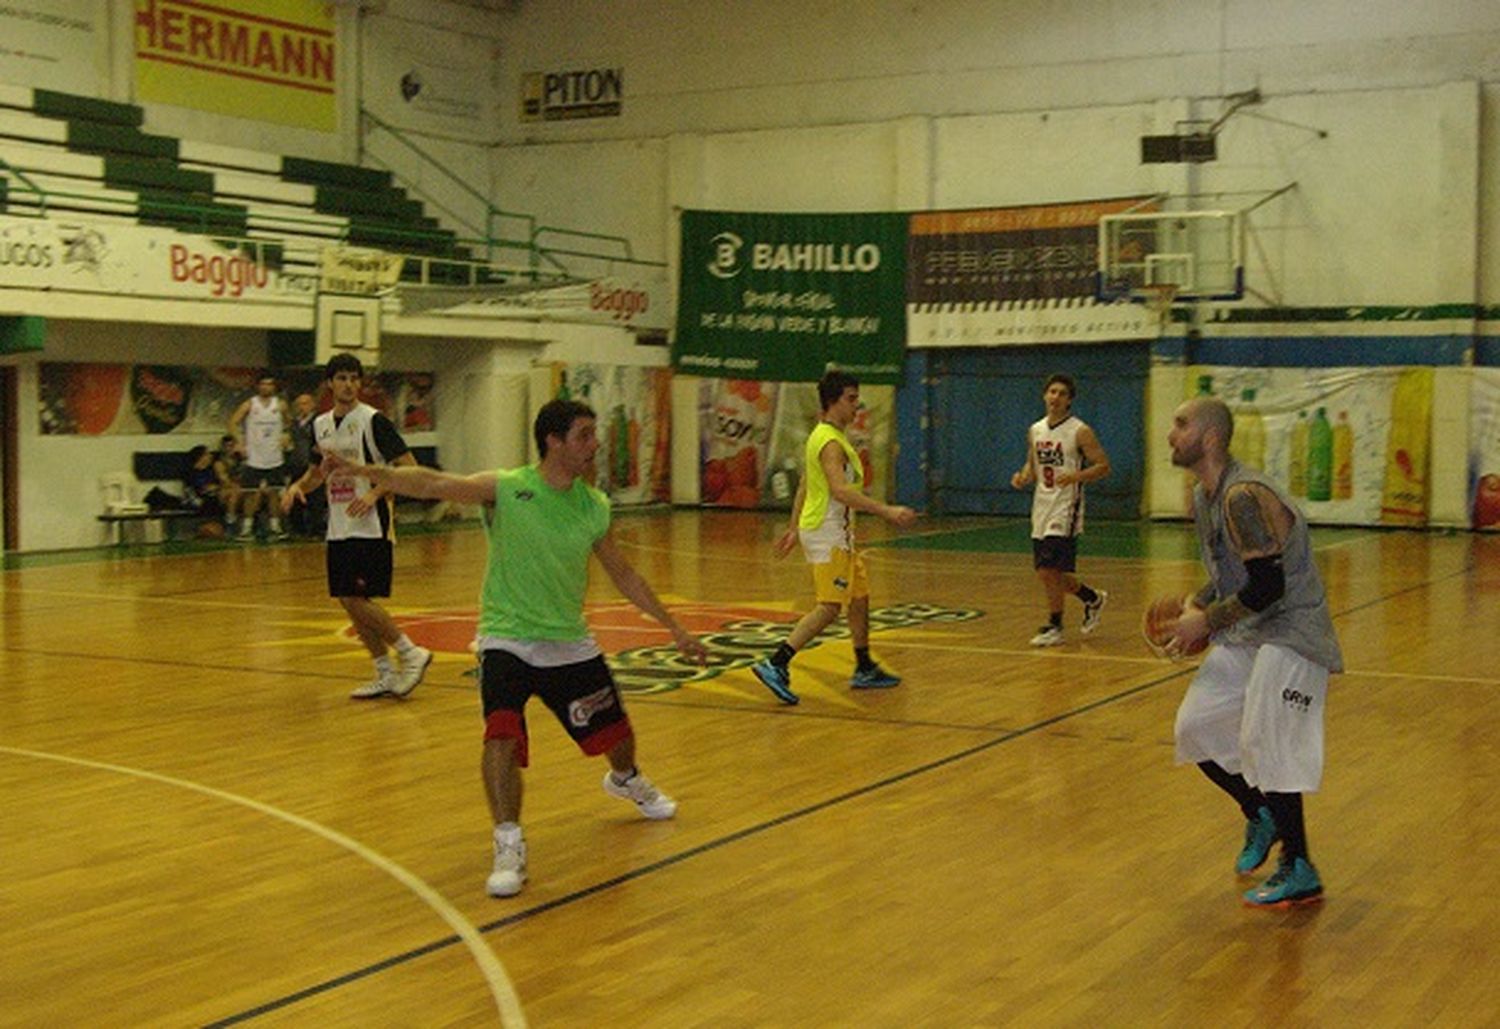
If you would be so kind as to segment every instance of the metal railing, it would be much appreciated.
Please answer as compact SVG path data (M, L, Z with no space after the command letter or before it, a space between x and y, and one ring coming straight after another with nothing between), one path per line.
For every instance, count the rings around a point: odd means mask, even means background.
M481 244L487 257L493 259L496 250L523 248L527 250L530 267L540 275L545 264L557 273L569 273L567 258L600 263L607 267L623 264L662 268L666 262L635 259L631 243L626 237L546 225L537 225L534 215L500 208L437 158L408 138L401 130L361 106L360 148L362 156L366 156L364 124L374 126L420 159L424 168L429 168L455 186L464 195L474 200L482 211L484 225L482 230L387 162L381 162L402 180L403 187L472 230L484 233ZM570 240L593 240L611 244L605 251L583 249L584 244L573 246L552 246L545 241L556 236L561 243ZM495 230L509 220L524 225L524 238L508 238Z
M33 182L24 172L8 163L4 158L0 156L0 172L5 172L15 177L28 189L38 195L40 208L45 214L47 192Z
M495 205L467 181L409 138L397 128L361 106L360 110L361 128L359 135L360 156L366 156L365 146L366 136L364 125L372 125L418 157L426 168L430 168L477 202L483 212L483 227L467 223L464 217L403 176L408 186L422 195L423 199L444 211L484 241L488 257L494 247L514 245L514 241L508 241L498 229L507 220L520 221L524 226L524 239L529 243L535 227L535 217L525 213L506 210ZM388 169L399 175L398 171L387 164Z

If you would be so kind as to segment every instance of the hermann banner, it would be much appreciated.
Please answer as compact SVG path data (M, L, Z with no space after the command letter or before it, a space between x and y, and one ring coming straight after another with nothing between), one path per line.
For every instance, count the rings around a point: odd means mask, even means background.
M335 23L332 5L321 0L220 0L212 5L189 0L135 0L135 69L138 99L248 119L273 122L326 132L337 130Z
M816 381L831 365L847 370L866 383L897 384L901 372L906 334L904 294L906 214L769 214L686 210L682 217L681 273L676 336L672 350L673 365L681 374L764 381Z

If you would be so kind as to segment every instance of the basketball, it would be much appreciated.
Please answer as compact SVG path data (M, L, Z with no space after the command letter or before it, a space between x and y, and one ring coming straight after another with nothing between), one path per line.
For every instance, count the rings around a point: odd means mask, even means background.
M1171 638L1184 608L1183 598L1174 594L1157 598L1148 606L1143 616L1142 633L1148 647L1158 657L1175 657L1193 656L1205 650L1208 644L1207 637L1175 654L1167 652L1166 645Z

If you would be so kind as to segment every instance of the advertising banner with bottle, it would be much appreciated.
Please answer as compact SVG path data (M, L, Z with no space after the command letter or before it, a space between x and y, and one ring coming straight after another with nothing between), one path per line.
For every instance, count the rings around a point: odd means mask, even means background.
M1473 528L1500 530L1500 368L1475 368L1473 372L1470 411L1469 472L1471 524Z
M744 508L790 509L803 473L805 441L821 415L815 384L704 379L700 385L701 499L705 505ZM895 390L890 386L861 386L861 408L848 431L849 440L860 456L867 493L883 500L888 495L890 482L890 456Z
M680 277L676 335L672 347L672 365L687 375L785 382L815 382L831 365L846 369L865 382L895 384L900 376L906 339L904 291L906 214L779 214L685 210L682 215Z
M1415 526L1426 524L1433 373L1431 368L1249 368L1201 366L1188 370L1193 391L1220 396L1236 416L1232 453L1242 462L1265 472L1295 498L1311 523Z
M599 449L596 455L593 484L618 505L660 503L670 501L670 372L668 368L578 363L552 365L553 397L583 401L596 412Z

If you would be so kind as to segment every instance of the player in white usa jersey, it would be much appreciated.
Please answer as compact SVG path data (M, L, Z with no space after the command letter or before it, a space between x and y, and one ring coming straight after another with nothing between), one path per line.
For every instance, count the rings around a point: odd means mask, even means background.
M1096 629L1108 593L1092 589L1075 577L1077 540L1083 529L1084 484L1105 478L1110 472L1110 461L1091 428L1072 413L1071 406L1077 390L1072 377L1057 373L1048 379L1043 394L1047 414L1028 429L1026 464L1011 477L1012 486L1018 490L1035 483L1032 516L1033 563L1045 592L1049 608L1049 621L1029 640L1032 646L1053 646L1063 642L1063 611L1066 594L1075 594L1084 606L1082 630L1086 635Z

